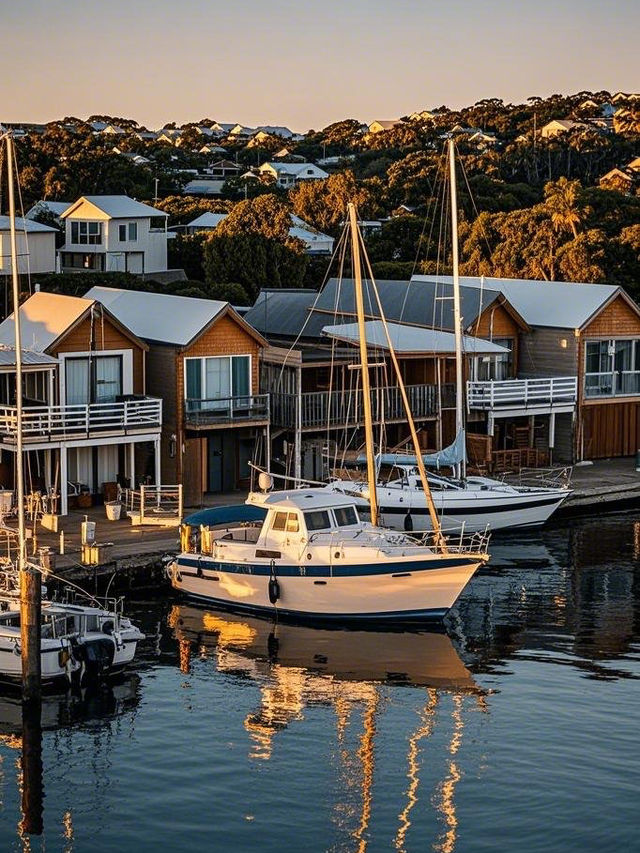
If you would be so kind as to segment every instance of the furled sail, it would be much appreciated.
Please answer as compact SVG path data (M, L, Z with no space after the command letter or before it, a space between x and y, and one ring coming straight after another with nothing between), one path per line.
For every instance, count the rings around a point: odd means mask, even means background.
M425 465L438 468L445 467L453 467L466 460L466 449L465 430L461 429L458 433L453 443L446 448L431 454L425 454L422 458ZM413 465L417 464L416 456L399 452L379 454L376 458L378 465Z

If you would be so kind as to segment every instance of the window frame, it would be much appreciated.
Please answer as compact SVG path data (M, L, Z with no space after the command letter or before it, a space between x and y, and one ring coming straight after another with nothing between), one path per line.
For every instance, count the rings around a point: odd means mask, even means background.
M249 397L253 396L253 356L249 353L240 353L238 354L202 356L185 356L184 361L184 398L185 402L191 400L209 401L208 396L202 396L199 398L190 398L188 395L188 388L187 377L188 371L187 362L200 361L200 393L206 395L206 383L207 378L206 361L216 359L227 359L229 363L229 386L230 392L229 397L233 399L240 396L244 396ZM234 375L233 363L234 359L248 359L248 392L246 395L242 394L237 394L234 386L233 373ZM227 399L221 396L220 400Z

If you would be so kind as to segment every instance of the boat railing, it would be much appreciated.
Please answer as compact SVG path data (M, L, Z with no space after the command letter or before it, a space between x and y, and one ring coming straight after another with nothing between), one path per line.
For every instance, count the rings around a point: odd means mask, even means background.
M487 555L491 534L489 524L482 531L466 532L464 522L460 529L441 529L440 533L444 539L446 551L453 554ZM420 543L440 551L443 549L434 533L430 531L421 538Z
M540 469L536 468L522 468L518 473L508 473L504 475L503 480L511 485L517 485L532 488L559 488L570 489L573 466L560 466Z

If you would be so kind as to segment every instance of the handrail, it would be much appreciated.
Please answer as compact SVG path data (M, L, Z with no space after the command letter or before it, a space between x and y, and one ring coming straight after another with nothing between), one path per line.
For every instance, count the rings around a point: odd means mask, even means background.
M27 406L23 408L22 431L25 438L76 433L88 434L94 431L160 426L162 422L162 399L146 397L145 398L113 402L43 406ZM0 406L0 434L14 439L17 434L17 408L12 406Z
M575 403L577 399L577 377L543 377L535 378L503 380L467 381L467 404L469 409L492 409L515 404L525 406L547 403Z
M185 419L196 422L228 421L233 419L254 420L262 420L269 419L270 413L270 396L267 392L260 394L247 394L224 397L206 398L186 398L185 403Z

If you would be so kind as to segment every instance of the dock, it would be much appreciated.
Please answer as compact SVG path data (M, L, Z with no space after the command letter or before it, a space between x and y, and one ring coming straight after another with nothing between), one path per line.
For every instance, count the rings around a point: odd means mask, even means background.
M107 520L104 506L95 506L86 510L73 510L67 516L59 518L59 530L56 534L37 525L35 546L32 538L27 542L28 556L37 561L37 549L48 546L55 556L55 574L68 579L92 591L101 588L115 576L112 590L154 589L166 583L163 568L165 558L178 552L179 544L179 532L177 527L133 526L126 515L117 521ZM635 468L635 459L599 460L590 465L578 466L574 469L572 483L573 493L555 515L554 519L604 512L613 512L640 506L640 473ZM82 563L81 526L85 519L96 523L96 543L101 546L99 564L87 565ZM206 505L242 504L247 496L240 491L211 496ZM64 553L60 554L60 531L64 531ZM192 507L185 510L186 514L201 507ZM8 519L8 526L12 526L12 520Z

